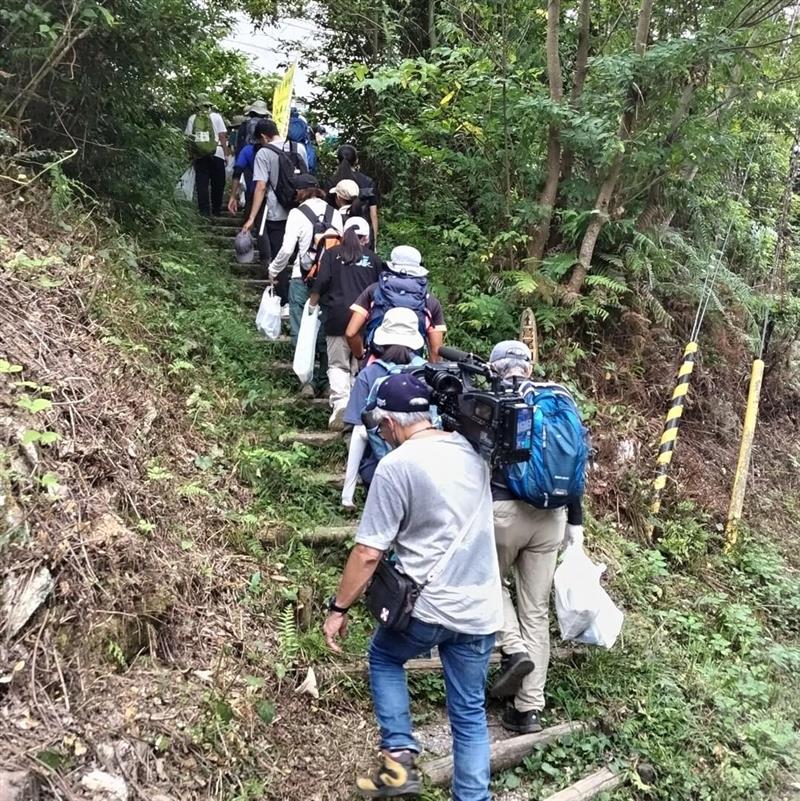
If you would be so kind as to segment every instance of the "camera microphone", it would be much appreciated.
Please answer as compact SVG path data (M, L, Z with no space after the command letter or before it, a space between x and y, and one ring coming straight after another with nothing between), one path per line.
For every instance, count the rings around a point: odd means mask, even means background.
M469 361L473 358L473 354L461 350L450 346L442 346L439 350L439 355L444 361L459 362Z

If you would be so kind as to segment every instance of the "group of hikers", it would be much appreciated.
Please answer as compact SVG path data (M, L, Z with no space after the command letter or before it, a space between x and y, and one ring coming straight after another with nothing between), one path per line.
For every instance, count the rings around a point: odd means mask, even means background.
M413 735L404 663L437 647L442 662L453 741L454 769L452 787L454 801L487 801L490 797L490 746L485 707L489 658L496 645L501 649L501 667L488 692L507 701L501 725L517 733L540 732L550 648L549 603L558 551L563 542L582 542L582 496L572 496L559 503L521 493L501 466L489 464L460 433L441 430L428 387L413 369L439 358L446 327L442 305L429 290L428 273L419 250L409 244L396 245L385 264L377 254L380 200L376 183L359 169L357 149L347 143L337 149L337 171L323 184L308 168L306 143L283 138L264 107L255 102L240 130L228 210L244 219L235 246L237 260L250 263L258 256L271 290L280 296L295 343L305 314L320 307L322 323L317 344L317 364L311 381L298 387L301 397L329 397L331 429L351 431L342 505L352 510L359 476L367 494L355 541L322 629L334 652L346 634L349 608L371 587L368 599L379 624L369 649L371 691L380 730L380 764L374 774L357 779L357 792L370 799L420 794L419 744ZM530 348L519 340L503 340L494 346L488 362L509 390L531 404L544 385L531 380L534 363ZM403 625L395 622L392 593L383 608L373 609L380 586L390 586L398 574L408 585ZM223 155L230 141L209 105L202 108ZM202 166L211 184L210 210L221 212L221 194L214 187L218 165ZM573 402L564 388L550 383L547 390ZM215 151L201 158L220 159ZM203 213L208 198L197 203Z

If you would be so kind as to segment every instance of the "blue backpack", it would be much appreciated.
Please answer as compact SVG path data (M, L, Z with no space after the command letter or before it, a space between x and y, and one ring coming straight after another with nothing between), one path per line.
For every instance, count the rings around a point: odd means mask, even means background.
M589 453L588 432L582 423L579 411L570 393L558 384L538 384L527 382L520 385L520 393L529 406L533 407L533 424L531 456L528 461L508 465L504 468L507 487L517 498L524 500L539 508L552 508L563 507L580 498L584 493L586 468Z
M419 321L419 330L426 342L429 316L427 305L428 286L426 278L399 275L390 271L382 271L379 276L376 289L374 293L364 336L366 347L371 347L374 334L381 323L386 312L392 308L410 308L416 313Z
M290 142L298 143L304 145L306 152L306 165L309 173L315 173L317 165L317 157L313 134L306 120L296 110L291 113L287 137Z
M408 365L402 365L377 359L375 363L379 364L387 371L386 375L375 380L372 385L365 405L361 412L366 410L375 399L380 386L389 376L412 370L426 363L421 357L415 356ZM377 427L366 429L369 445L373 455L378 460L382 459L391 449L384 439L380 437Z

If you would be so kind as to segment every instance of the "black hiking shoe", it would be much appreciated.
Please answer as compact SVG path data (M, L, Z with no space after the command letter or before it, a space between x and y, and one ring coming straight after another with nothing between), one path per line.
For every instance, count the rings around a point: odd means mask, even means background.
M518 711L513 704L509 704L504 711L501 721L502 726L506 729L515 732L525 734L540 732L543 728L540 720L539 711L533 710L522 712Z
M356 781L356 790L359 795L366 798L390 798L402 796L420 795L422 787L420 775L416 765L416 753L406 750L388 754L382 753L380 765L372 775L367 777L358 777Z
M503 653L501 657L501 671L490 690L490 695L495 698L507 698L514 697L519 690L525 677L534 669L534 664L527 653L520 652L509 654Z

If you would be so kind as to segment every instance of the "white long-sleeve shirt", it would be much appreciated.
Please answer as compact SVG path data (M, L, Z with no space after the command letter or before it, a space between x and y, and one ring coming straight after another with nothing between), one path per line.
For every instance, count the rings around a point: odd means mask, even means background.
M297 247L297 256L292 266L292 278L301 278L300 258L311 248L313 236L313 226L311 222L300 209L295 208L290 211L287 218L285 231L281 247L269 266L269 277L275 279L287 266ZM321 220L329 207L328 203L324 200L319 198L313 198L303 203ZM341 215L338 210L334 210L330 227L342 234L343 224Z

